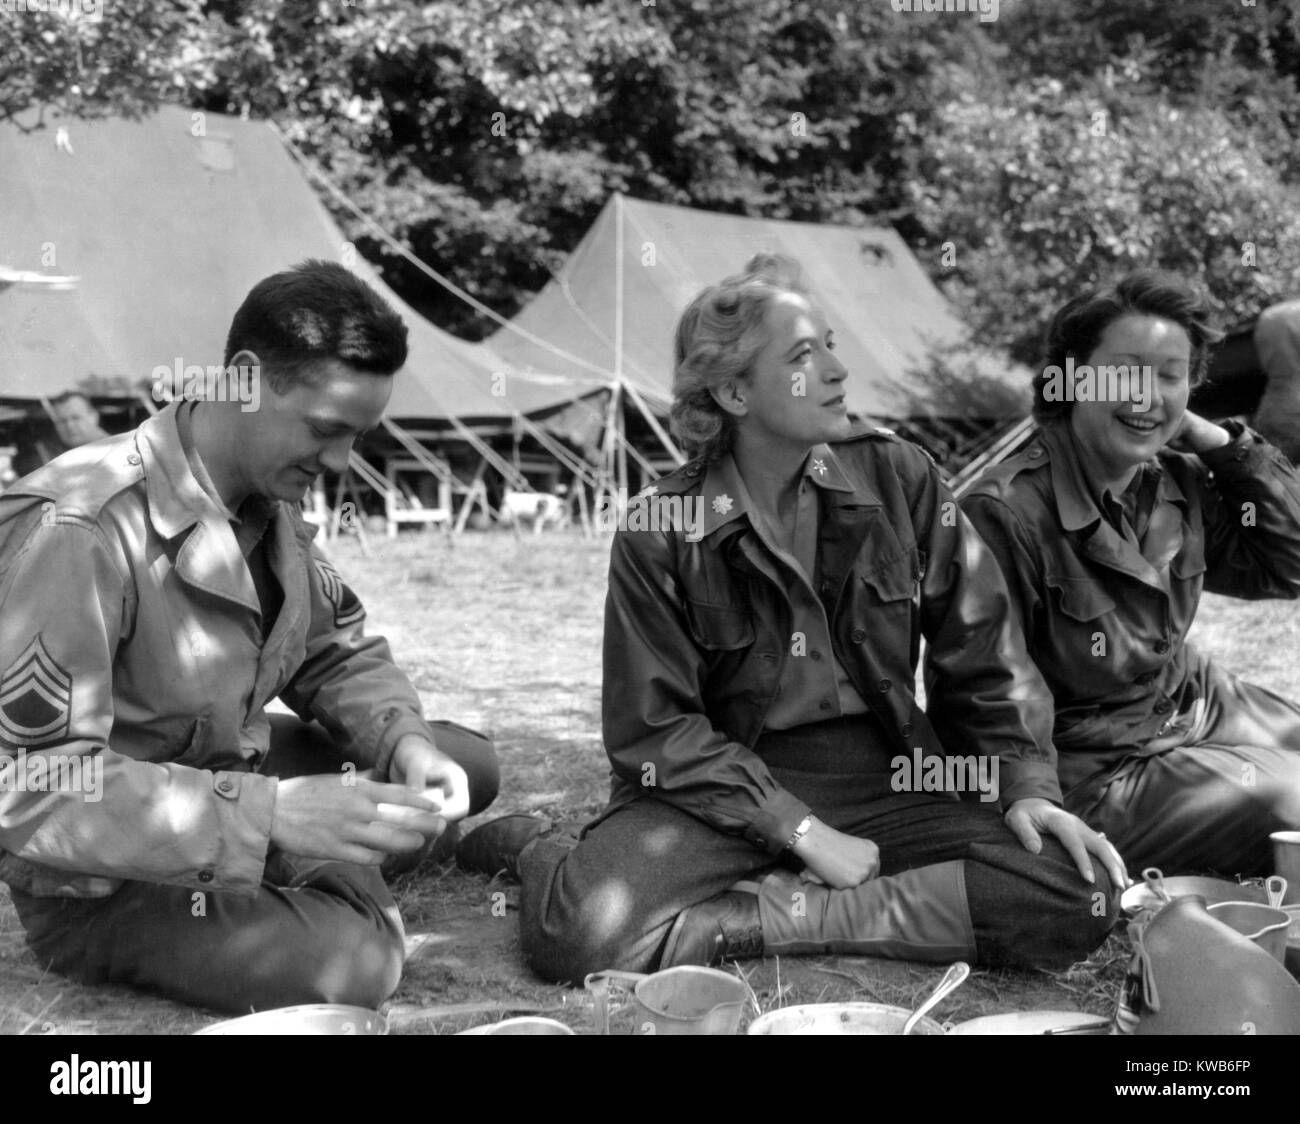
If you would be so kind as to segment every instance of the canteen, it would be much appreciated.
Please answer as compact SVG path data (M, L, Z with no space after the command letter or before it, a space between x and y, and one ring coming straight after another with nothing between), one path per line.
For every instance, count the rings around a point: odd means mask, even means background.
M1160 910L1128 925L1134 955L1120 997L1117 1026L1120 1031L1138 1034L1300 1034L1300 987L1282 964L1252 940L1211 915L1203 896L1178 897Z

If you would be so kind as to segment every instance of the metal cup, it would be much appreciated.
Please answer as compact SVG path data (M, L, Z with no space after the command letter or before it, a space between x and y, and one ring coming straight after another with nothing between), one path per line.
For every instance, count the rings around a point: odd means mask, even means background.
M1214 918L1248 938L1279 962L1285 962L1289 916L1283 909L1250 902L1227 902L1209 906L1208 911Z
M678 965L649 975L613 970L592 973L586 977L585 986L593 995L593 1011L597 1033L609 1034L608 988L612 982L624 987L631 985L636 1034L700 1035L736 1035L748 989L743 980L714 968Z
M1275 872L1287 880L1287 890L1283 900L1283 905L1300 904L1300 831L1278 831L1270 834L1273 850Z

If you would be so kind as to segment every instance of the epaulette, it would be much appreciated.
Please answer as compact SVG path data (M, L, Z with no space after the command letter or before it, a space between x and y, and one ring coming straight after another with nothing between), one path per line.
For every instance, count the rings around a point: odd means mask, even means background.
M135 432L131 431L66 452L11 486L8 494L37 496L54 502L61 513L96 520L105 505L117 495L135 486L143 477L141 458L136 451Z
M681 494L702 483L702 478L707 469L707 462L700 456L689 461L644 487L632 499L659 494Z
M997 490L1003 485L1009 485L1012 480L1021 473L1042 468L1050 464L1050 452L1041 440L1035 437L1028 446L1002 461L985 469L971 488L972 492L984 490L992 491Z
M884 441L913 448L922 453L932 465L938 468L938 462L934 456L926 447L911 439L900 435L889 427L869 425L861 425L845 438L831 444L834 446L868 440Z

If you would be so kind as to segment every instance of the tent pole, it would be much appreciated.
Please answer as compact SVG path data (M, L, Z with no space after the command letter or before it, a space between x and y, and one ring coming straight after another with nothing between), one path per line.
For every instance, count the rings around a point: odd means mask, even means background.
M686 463L686 459L660 424L647 404L633 386L629 383L626 389L631 399L636 406L667 453L671 456L678 466Z
M627 447L626 424L625 426L626 410L621 394L618 412L615 422L617 438L617 482L620 498L628 495Z
M615 434L616 482L620 499L627 495L627 460L626 456L623 395L624 311L624 273L625 259L624 236L624 206L622 193L616 193L614 198L615 206L615 296L614 373L616 388L614 399L613 433Z

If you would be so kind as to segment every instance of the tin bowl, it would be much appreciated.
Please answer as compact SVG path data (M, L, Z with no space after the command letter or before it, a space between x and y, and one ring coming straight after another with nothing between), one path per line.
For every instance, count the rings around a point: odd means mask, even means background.
M1164 888L1171 899L1190 896L1200 896L1206 900L1207 906L1229 902L1246 902L1267 904L1267 893L1263 885L1248 885L1225 879L1195 876L1175 876L1163 878ZM1159 908L1164 904L1147 884L1139 882L1128 887L1121 896L1121 909L1130 920L1145 909Z
M310 1004L271 1009L215 1023L196 1032L201 1035L383 1035L388 1033L388 1019L379 1012L362 1007L334 1004Z
M908 1008L865 1002L834 1003L799 1005L778 1009L759 1016L748 1025L747 1035L899 1035L912 1012ZM920 1035L944 1035L941 1025L928 1016L921 1016L912 1033Z
M458 1036L470 1035L549 1036L561 1036L576 1035L575 1031L567 1025L554 1019L539 1017L516 1017L492 1024L484 1025L458 1032Z

